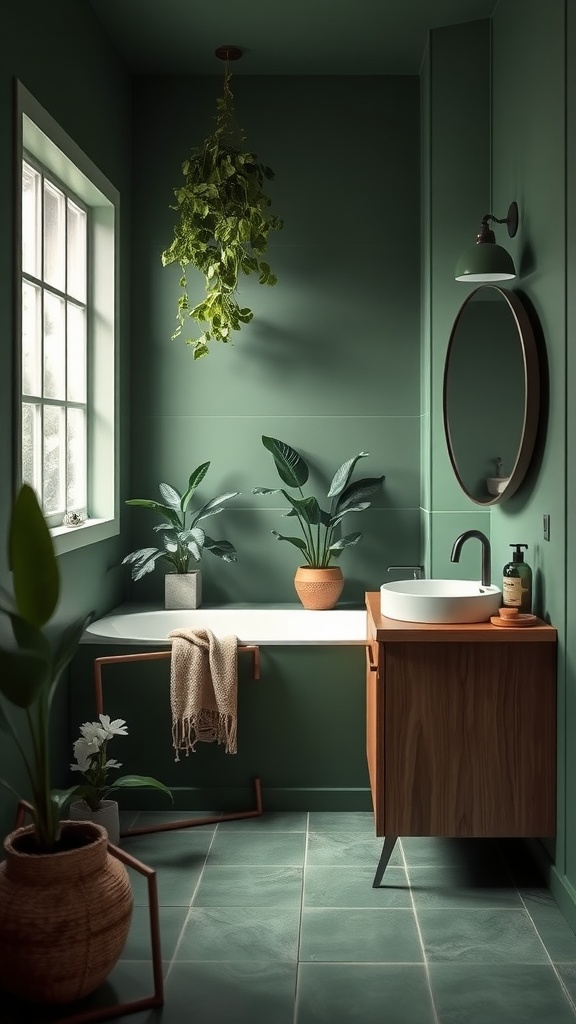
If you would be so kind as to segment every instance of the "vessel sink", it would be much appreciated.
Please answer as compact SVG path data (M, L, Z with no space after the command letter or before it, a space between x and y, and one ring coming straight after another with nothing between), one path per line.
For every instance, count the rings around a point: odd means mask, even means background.
M437 579L411 579L386 583L380 587L380 613L386 617L402 621L443 624L470 623L486 621L493 615L497 614L501 605L502 593L496 586L483 586L480 581Z

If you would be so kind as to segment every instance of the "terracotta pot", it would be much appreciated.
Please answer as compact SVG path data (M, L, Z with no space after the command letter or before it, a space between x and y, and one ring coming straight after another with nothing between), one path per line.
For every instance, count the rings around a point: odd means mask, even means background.
M119 805L115 800L102 800L98 809L94 811L84 800L71 802L69 809L69 816L71 820L93 822L104 827L107 833L109 842L117 846L120 838Z
M106 830L101 826L86 822L63 821L58 852L35 854L32 840L34 826L17 829L9 834L4 843L6 859L0 866L0 988L25 1000L50 1004L71 1002L86 996L102 984L120 957L130 926L133 904L131 887L124 864L108 853Z
M300 566L296 571L294 582L295 589L304 608L315 610L325 610L333 608L336 604L345 585L340 567L314 568L307 566Z

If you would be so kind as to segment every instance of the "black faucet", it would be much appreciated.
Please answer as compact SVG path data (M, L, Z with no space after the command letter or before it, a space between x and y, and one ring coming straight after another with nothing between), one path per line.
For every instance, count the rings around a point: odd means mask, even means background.
M450 557L452 562L458 562L463 544L470 538L477 538L482 543L482 585L487 587L491 585L491 552L490 541L481 531L475 530L470 530L461 534L454 543Z

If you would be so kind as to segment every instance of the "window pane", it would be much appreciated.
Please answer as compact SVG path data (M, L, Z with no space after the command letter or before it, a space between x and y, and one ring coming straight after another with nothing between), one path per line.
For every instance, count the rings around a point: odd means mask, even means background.
M65 374L66 370L65 359L65 303L63 299L49 292L45 292L44 299L44 387L43 392L45 397L50 398L64 399L66 392Z
M44 280L54 287L64 290L65 286L65 258L66 254L65 237L65 195L50 182L45 179L44 186Z
M86 418L84 410L78 409L68 409L67 432L67 511L86 511Z
M67 397L69 401L86 402L86 317L84 308L69 302L67 308Z
M25 403L22 407L22 481L34 487L36 491L40 494L41 484L41 410L39 405Z
M68 236L67 252L68 260L67 293L82 302L86 302L86 213L68 198L68 220L67 224Z
M25 395L39 397L41 393L42 360L41 351L41 289L24 281L22 291L22 390Z
M45 515L52 515L58 513L64 513L64 499L65 487L64 483L65 451L65 416L63 407L48 406L44 408L44 413L43 508Z
M40 245L41 240L40 215L41 204L40 195L41 177L39 173L27 163L23 161L22 176L22 267L24 272L39 278L41 274Z

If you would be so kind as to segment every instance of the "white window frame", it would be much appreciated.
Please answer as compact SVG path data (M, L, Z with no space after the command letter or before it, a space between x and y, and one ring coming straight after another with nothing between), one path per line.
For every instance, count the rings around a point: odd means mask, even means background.
M16 236L17 384L16 388L15 431L16 445L15 460L17 489L21 481L22 441L21 412L22 400L21 379L22 269L21 184L22 160L27 152L48 172L64 183L89 209L92 227L89 233L88 271L89 313L87 326L88 346L88 441L87 464L88 492L88 520L80 527L55 526L50 529L57 555L119 534L119 466L118 364L119 228L120 199L118 191L19 81L16 90L17 117Z

